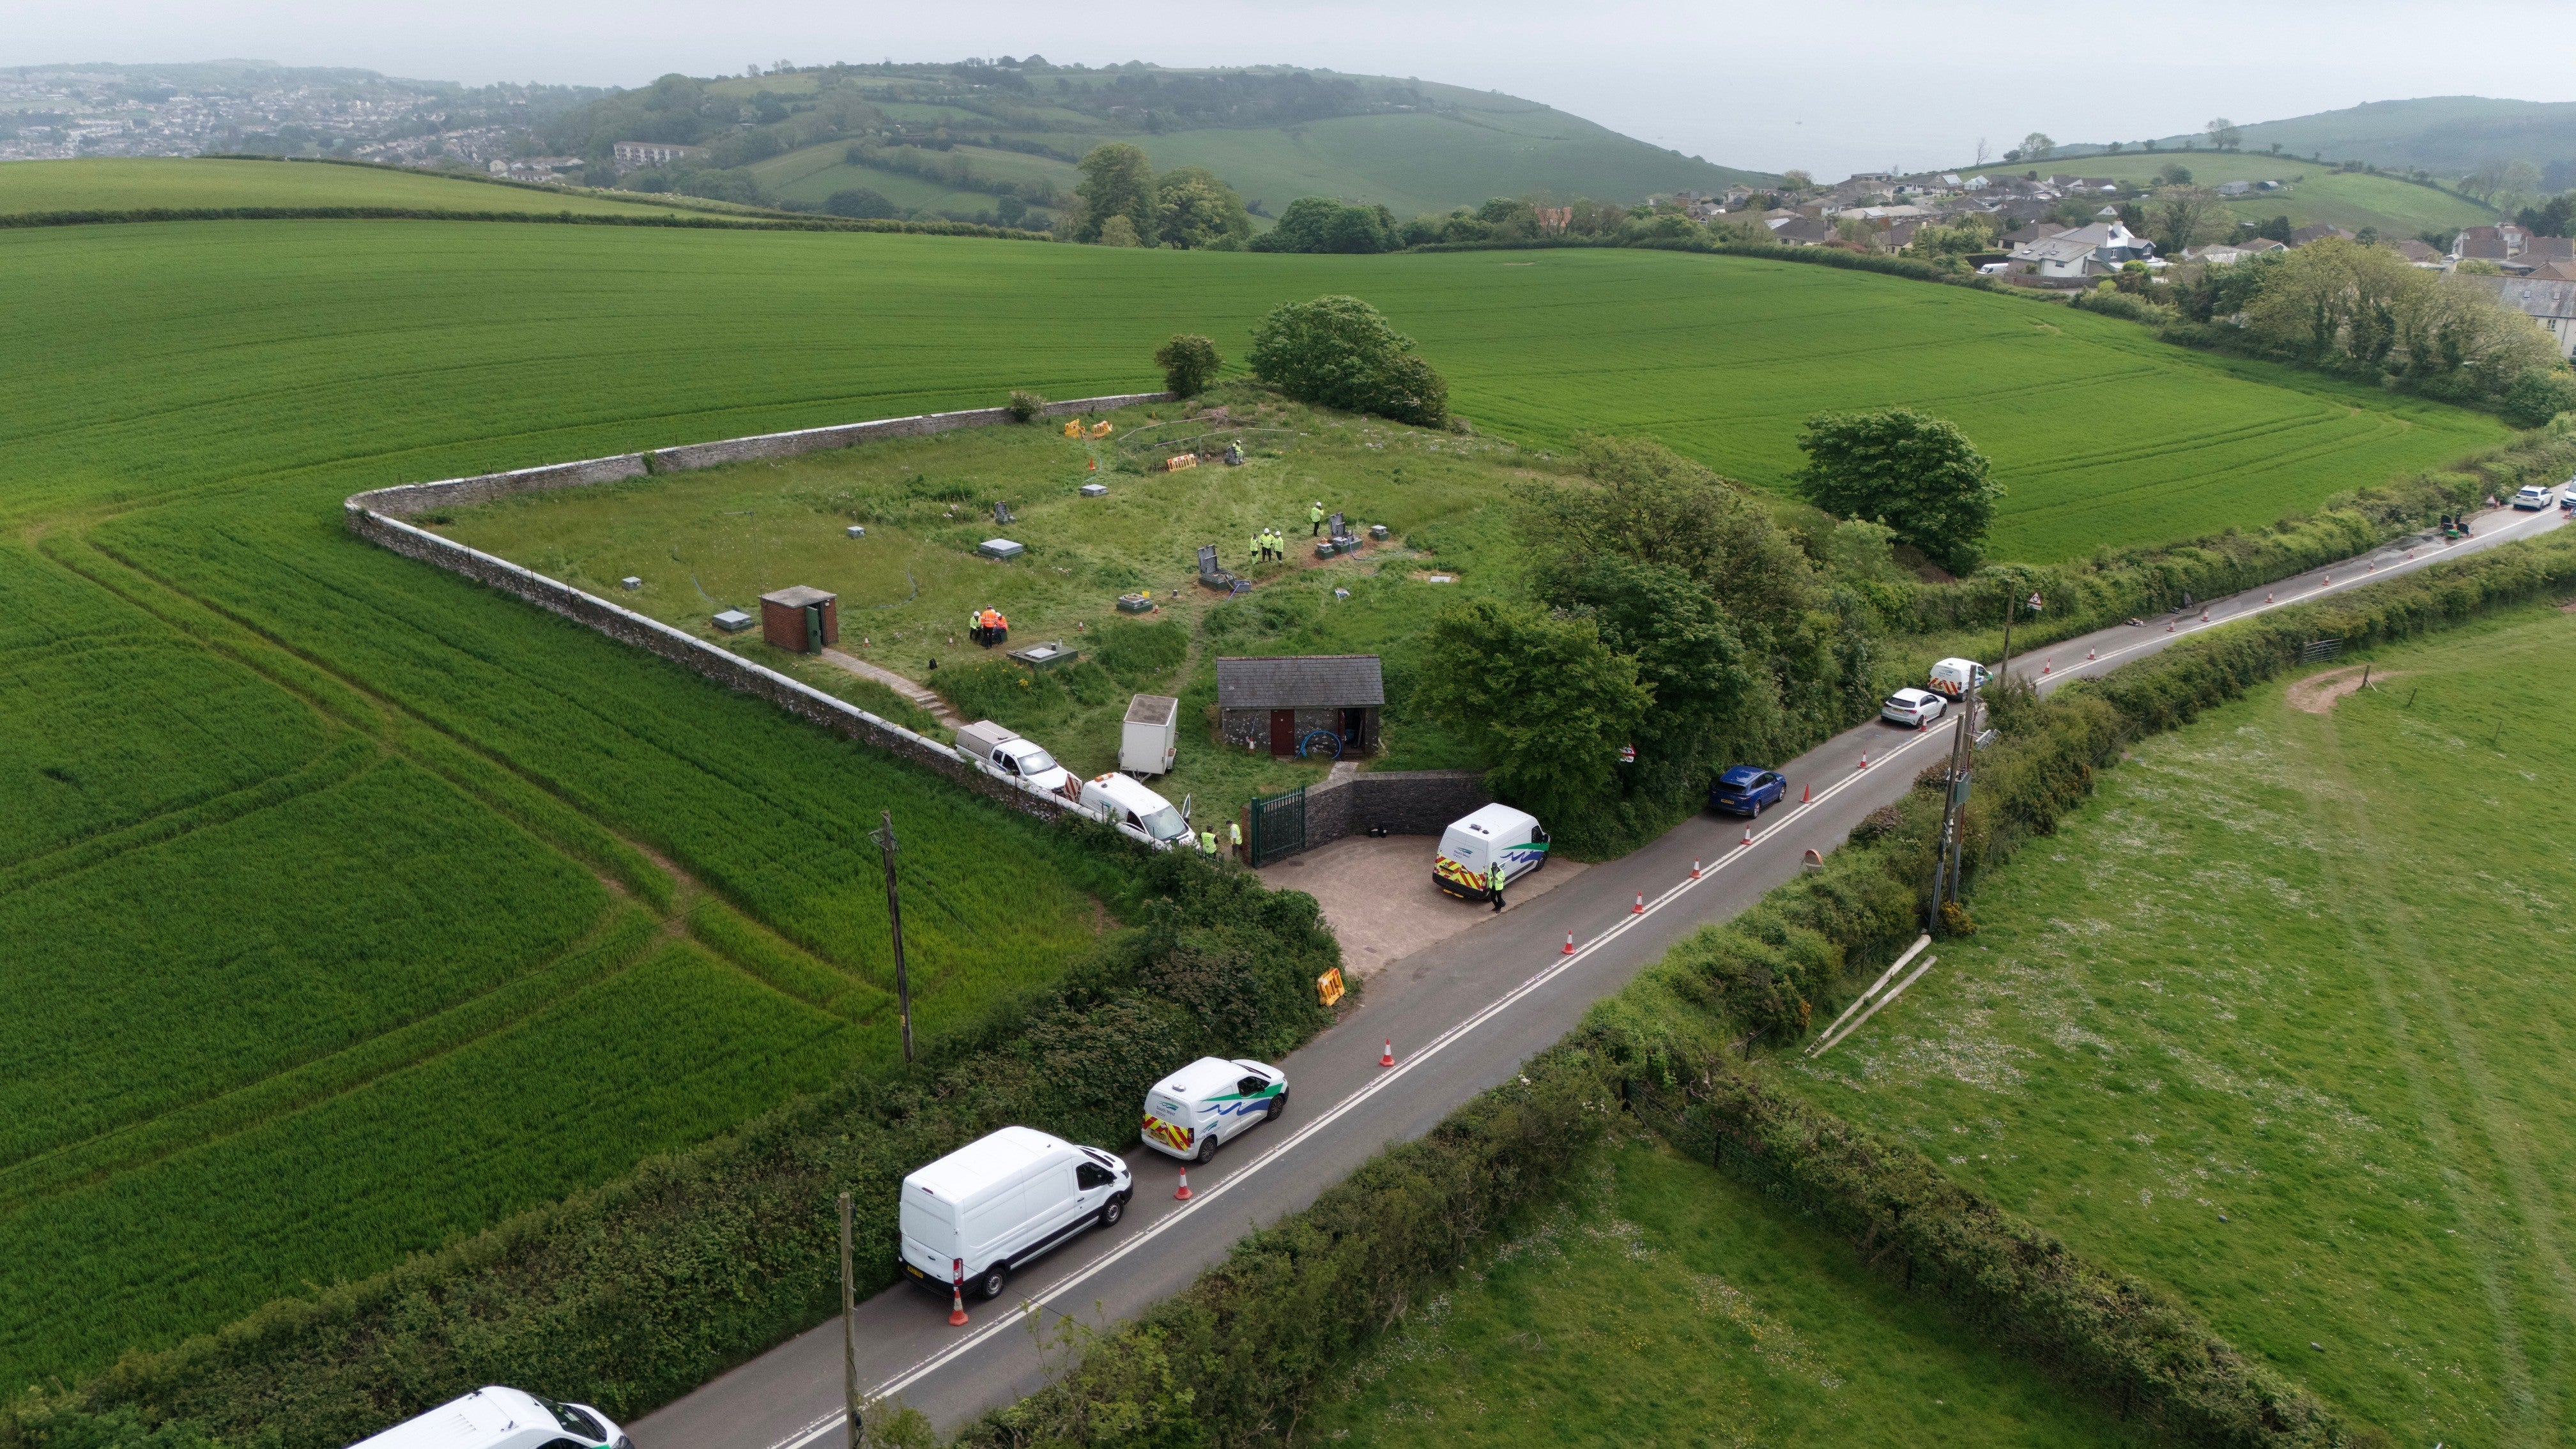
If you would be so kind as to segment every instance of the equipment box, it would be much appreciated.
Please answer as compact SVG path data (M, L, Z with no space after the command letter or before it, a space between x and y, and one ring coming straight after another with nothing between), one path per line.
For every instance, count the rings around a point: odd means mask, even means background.
M1178 699L1140 694L1133 697L1123 725L1119 769L1133 775L1157 775L1170 772L1176 757Z

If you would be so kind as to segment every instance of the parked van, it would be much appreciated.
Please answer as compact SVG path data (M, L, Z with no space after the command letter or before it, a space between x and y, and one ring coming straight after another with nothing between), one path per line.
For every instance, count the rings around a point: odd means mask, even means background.
M1189 796L1179 809L1129 775L1113 772L1096 777L1082 785L1079 804L1129 837L1166 851L1189 837Z
M351 1449L633 1449L632 1441L607 1417L589 1406L554 1402L508 1387L486 1386L361 1441Z
M1972 681L1980 690L1988 685L1991 678L1988 670L1981 664L1965 658L1952 657L1939 660L1931 666L1927 683L1929 689L1953 701L1963 698Z
M907 1175L902 1184L899 1214L899 1256L903 1270L910 1278L943 1293L961 1279L971 1293L990 1300L1002 1294L1011 1273L1091 1226L1115 1225L1133 1193L1132 1172L1121 1158L1100 1149L1078 1146L1034 1129L1010 1125Z
M1203 1057L1156 1083L1146 1094L1140 1134L1146 1145L1175 1157L1203 1163L1211 1160L1220 1145L1254 1125L1276 1118L1284 1108L1289 1090L1281 1069L1254 1060Z
M1499 856L1504 866L1507 884L1545 865L1549 838L1534 816L1501 804L1490 804L1451 824L1442 835L1434 866L1434 883L1442 892L1470 900L1490 899L1489 878L1492 865Z
M1013 783L1070 797L1076 795L1075 777L1061 767L1044 748L987 719L963 726L957 732L956 748L962 756L986 772Z

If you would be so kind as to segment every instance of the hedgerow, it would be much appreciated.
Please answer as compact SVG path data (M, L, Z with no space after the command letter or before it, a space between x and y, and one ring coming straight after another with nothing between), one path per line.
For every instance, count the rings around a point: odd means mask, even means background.
M1795 1041L1855 967L1881 965L1921 924L1939 812L1930 791L1873 817L1824 867L1776 889L1750 911L1693 935L1505 1085L1466 1104L1423 1139L1387 1150L1305 1210L1242 1240L1223 1263L1128 1327L1096 1340L1063 1380L970 1426L959 1442L979 1449L1277 1442L1314 1396L1326 1371L1399 1317L1521 1210L1552 1199L1616 1105L1628 1108L1678 1147L1746 1180L1850 1243L1875 1269L1948 1307L2109 1410L2152 1424L2173 1442L2224 1449L2315 1449L2386 1442L2223 1340L2195 1313L2149 1283L2090 1262L2053 1235L1963 1187L1911 1144L1880 1137L1773 1089L1727 1060L1762 1040ZM1973 867L2002 860L2025 838L2046 834L2090 792L2092 774L2137 735L2169 727L2299 662L2301 644L2320 636L2364 643L2403 636L2576 586L2576 535L2559 534L2210 633L2045 700L2026 689L2005 692L1994 714L2004 739L1981 755L1964 856Z
M1088 1140L1117 1142L1132 1133L1137 1102L1154 1079L1197 1054L1282 1054L1329 1021L1311 983L1340 957L1311 900L1183 855L1148 862L1140 926L1106 940L1050 990L1015 999L933 1045L911 1074L856 1075L703 1146L649 1161L629 1177L537 1210L375 1277L269 1306L242 1322L160 1353L132 1353L73 1391L33 1394L0 1413L0 1447L45 1445L43 1425L125 1410L280 1449L336 1447L482 1383L502 1380L595 1403L621 1419L666 1401L828 1315L838 1295L835 1194L854 1192L863 1293L894 1280L895 1192L904 1173L971 1138L1013 1121Z
M384 219L655 227L689 229L888 232L1040 242L1053 241L1051 234L957 222L927 222L880 219L788 219L757 216L740 217L558 212L552 213L379 206L86 209L0 214L0 229L212 220Z

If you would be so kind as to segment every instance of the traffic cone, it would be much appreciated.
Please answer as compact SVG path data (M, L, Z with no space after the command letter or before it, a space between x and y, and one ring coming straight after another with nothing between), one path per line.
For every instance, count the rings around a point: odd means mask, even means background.
M2095 661L2098 657L2097 652L2093 649L2088 648L2088 653L2087 657L2088 661Z
M1861 754L1858 768L1865 769L1869 766L1865 749Z
M1090 460L1088 471L1097 472L1097 459L1095 457Z
M1700 860L1695 857L1691 878L1696 879L1702 878L1702 865Z
M2324 577L2324 586L2331 586L2333 581L2330 575Z
M1188 1200L1192 1195L1187 1179L1186 1163L1180 1170L1178 1187L1174 1196L1175 1200L1184 1201Z
M2167 628L2168 635L2175 632L2175 625L2169 621Z
M2415 557L2415 553L2413 549L2409 549L2406 553L2406 557L2411 560Z
M1811 783L1802 786L1802 803L1811 803L1812 797L1812 788Z
M2367 571L2375 572L2375 561L2367 563Z
M1566 937L1562 954L1568 956L1574 955L1576 951L1573 935L1570 931Z
M2205 609L2200 618L2200 622L2206 623L2211 622L2210 615Z
M1642 915L1645 911L1641 892L1636 895L1634 904L1632 908L1632 915Z
M2044 661L2043 676L2053 673L2053 660L2051 661Z
M952 1287L952 1310L948 1320L951 1326L962 1327L968 1325L969 1319L962 1300L962 1280L958 1280Z
M1745 827L1743 836L1740 844L1744 846L1748 846L1753 843L1753 835L1749 825ZM1693 872L1696 876L1697 871Z
M1395 1065L1395 1059L1392 1051L1391 1038L1388 1038L1385 1043L1379 1065L1383 1068L1389 1068Z
M2274 597L2271 592L2267 592L2266 599L2266 605L2270 604L2274 602Z

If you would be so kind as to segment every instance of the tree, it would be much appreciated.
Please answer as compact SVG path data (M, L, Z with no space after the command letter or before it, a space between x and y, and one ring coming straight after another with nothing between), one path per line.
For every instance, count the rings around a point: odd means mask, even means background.
M1639 682L1636 661L1613 654L1589 618L1555 619L1529 606L1486 598L1451 604L1429 628L1412 708L1460 733L1490 765L1489 778L1499 793L1519 801L1560 830L1597 808L1614 787L1620 753L1653 702L1652 690Z
M2205 124L2204 133L2211 147L2221 151L2233 151L2239 149L2241 142L2241 132L2233 122L2224 117L2215 117Z
M1991 479L1989 462L1949 421L1902 407L1858 413L1825 413L1810 418L1798 443L1809 459L1796 480L1803 497L1834 516L1873 518L1893 528L1899 537L1958 574L1971 570L2003 487Z
M1649 439L1584 434L1575 440L1574 457L1586 485L1550 487L1523 494L1519 530L1535 552L1546 551L1538 570L1543 597L1562 589L1558 575L1585 573L1602 557L1623 557L1645 566L1676 569L1713 594L1759 654L1771 655L1823 601L1822 590L1804 553L1745 492L1697 462Z
M1254 375L1301 400L1349 410L1376 411L1417 425L1436 426L1445 420L1445 384L1419 358L1409 358L1413 340L1395 331L1382 315L1359 298L1337 295L1275 307L1255 328L1248 360Z
M2179 256L2185 249L2226 236L2233 230L2233 218L2225 209L2221 195L2210 188L2181 184L2162 187L2152 194L2147 212L2148 230L2161 251L2170 256Z
M2018 149L2022 160L2041 161L2048 160L2053 153L2056 143L2044 133L2035 131L2026 135Z
M2545 425L2559 414L2576 408L2576 379L2565 367L2549 368L2534 367L2512 382L2501 400L2499 415L2510 425L2519 428L2537 428Z
M2539 236L2564 237L2570 234L2571 223L2576 223L2576 192L2561 193L2542 205L2523 208L2516 218L2517 224Z
M1148 245L1139 234L1128 216L1120 214L1111 216L1100 226L1095 240L1098 245L1114 247L1144 247Z
M890 200L873 189L861 187L841 190L831 194L824 203L824 211L831 215L848 218L891 218L900 214Z
M1168 390L1182 397L1196 396L1214 379L1223 361L1211 339L1199 334L1176 334L1154 353L1153 361L1163 371Z
M1158 232L1155 183L1146 153L1132 144L1111 141L1093 149L1078 163L1082 179L1075 190L1082 203L1081 215L1073 230L1076 241L1097 242L1112 218L1125 217L1135 239L1123 244L1135 245Z
M1331 198L1305 197L1292 202L1271 231L1252 242L1252 251L1361 254L1394 250L1402 243L1391 214L1382 207L1346 206Z
M1802 169L1793 169L1782 173L1783 181L1792 189L1799 191L1813 190L1815 183L1812 174Z
M1253 234L1249 215L1236 191L1203 167L1183 167L1156 177L1157 237L1162 243L1184 249L1218 248L1230 240L1236 249L1249 242Z
M2165 185L2189 185L2193 180L2193 175L2189 169L2178 160L2164 164L2156 174L2157 181Z

